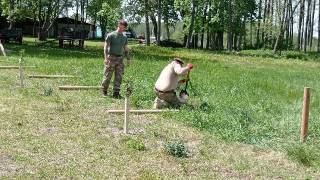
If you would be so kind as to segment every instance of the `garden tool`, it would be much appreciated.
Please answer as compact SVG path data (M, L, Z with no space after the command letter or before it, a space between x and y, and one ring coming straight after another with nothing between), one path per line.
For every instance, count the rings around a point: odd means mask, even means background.
M189 74L187 74L185 87L180 91L179 96L181 97L188 98L189 97L189 93L187 91L188 84L190 80L189 76L190 72L189 70L188 73Z

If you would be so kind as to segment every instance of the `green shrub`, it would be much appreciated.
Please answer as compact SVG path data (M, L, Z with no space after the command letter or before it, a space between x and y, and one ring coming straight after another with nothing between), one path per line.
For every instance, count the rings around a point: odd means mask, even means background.
M124 142L129 149L133 149L135 150L142 151L146 150L146 148L144 144L141 140L137 139L128 138L124 139Z
M287 54L286 57L286 58L291 59L298 59L302 60L306 59L305 55L301 53L293 52L291 52Z
M53 88L51 87L44 87L44 96L51 96L53 92Z
M165 146L165 148L166 152L167 152L171 155L177 157L188 157L189 152L187 148L184 143L180 140L173 140L175 141L168 142Z

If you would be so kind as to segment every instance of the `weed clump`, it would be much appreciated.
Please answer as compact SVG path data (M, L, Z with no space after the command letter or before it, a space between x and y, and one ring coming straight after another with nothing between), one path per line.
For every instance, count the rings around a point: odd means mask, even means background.
M149 180L162 179L161 177L157 176L154 172L146 170L142 170L144 171L140 171L139 174L138 178L136 179L141 180Z
M142 151L146 150L146 148L144 144L141 140L137 139L127 138L123 140L126 146L130 149L139 150L137 151Z
M43 92L44 96L51 96L53 92L53 88L51 87L44 87L44 94Z
M287 155L292 159L303 165L308 167L312 166L313 162L317 159L313 153L305 147L301 146L294 146L287 149Z
M177 157L187 157L189 156L189 152L187 148L184 143L180 140L176 140L169 142L165 145L165 148L166 152L167 152L171 155Z

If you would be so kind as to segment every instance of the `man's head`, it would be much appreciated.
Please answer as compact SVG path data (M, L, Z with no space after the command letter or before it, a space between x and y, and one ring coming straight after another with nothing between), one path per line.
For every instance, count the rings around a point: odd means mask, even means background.
M178 63L182 65L184 64L183 60L179 58L174 58L174 60Z
M128 26L127 22L124 20L120 20L118 23L118 32L122 33L123 32L125 31L127 26Z

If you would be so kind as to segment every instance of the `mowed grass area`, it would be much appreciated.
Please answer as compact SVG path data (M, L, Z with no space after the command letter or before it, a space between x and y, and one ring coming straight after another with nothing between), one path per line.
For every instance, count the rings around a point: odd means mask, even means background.
M316 179L320 178L320 124L319 101L320 81L320 63L316 54L306 55L286 51L282 57L275 56L269 51L245 51L238 54L231 54L197 50L177 49L131 45L134 58L133 64L125 69L124 83L132 82L134 88L131 103L134 108L151 108L154 99L153 86L162 68L174 57L179 57L195 65L191 73L190 98L189 104L183 107L179 113L170 113L151 115L132 115L130 123L131 135L121 134L123 116L106 114L106 109L123 109L123 100L102 97L99 91L80 91L68 92L58 91L57 85L99 85L102 77L103 61L102 42L87 42L84 50L74 48L62 49L56 48L56 44L36 46L33 39L26 39L23 45L7 45L10 50L8 62L4 57L0 57L0 65L16 64L21 49L25 49L25 64L38 67L26 69L26 74L62 74L79 76L79 79L62 79L52 80L26 79L26 89L18 89L18 70L0 70L0 155L0 176L12 178L44 178L75 177L148 179L189 178L219 179L240 178L277 178ZM299 136L303 89L306 86L312 87L308 142L304 144L299 143ZM171 156L163 150L167 142L181 140L189 150L189 158L179 158Z

